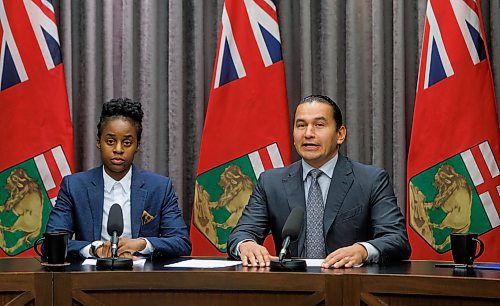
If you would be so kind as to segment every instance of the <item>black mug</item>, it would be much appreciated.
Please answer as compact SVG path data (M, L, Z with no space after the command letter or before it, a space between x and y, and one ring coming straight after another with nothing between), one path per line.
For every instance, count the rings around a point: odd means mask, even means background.
M69 233L63 232L45 232L43 236L36 241L34 247L35 252L41 257L43 261L53 265L64 264L66 259L67 253L68 243L69 237ZM43 251L41 253L38 247L39 245L43 245L41 247Z
M478 234L470 233L450 233L451 242L451 246L453 258L455 264L468 265L472 265L475 259L479 257L483 253L484 249L484 245L482 241L478 238ZM477 244L479 244L479 252L476 254L477 248Z

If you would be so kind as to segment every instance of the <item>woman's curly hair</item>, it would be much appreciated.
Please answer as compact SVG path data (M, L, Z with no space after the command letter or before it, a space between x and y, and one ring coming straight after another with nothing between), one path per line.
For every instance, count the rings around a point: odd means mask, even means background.
M135 125L137 132L137 139L138 143L140 143L142 131L142 121L144 114L141 103L132 100L128 98L114 98L103 104L102 110L99 122L97 126L97 137L100 138L104 127L105 123L112 118L118 117L122 117Z

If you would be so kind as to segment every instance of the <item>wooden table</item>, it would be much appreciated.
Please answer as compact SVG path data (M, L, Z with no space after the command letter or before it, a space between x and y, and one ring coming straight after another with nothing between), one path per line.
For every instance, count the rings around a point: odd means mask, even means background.
M492 270L474 270L443 268L435 268L435 262L425 261L406 261L386 266L375 265L349 270L343 270L342 275L344 279L343 282L342 305L361 305L365 304L370 306L385 305L500 305L500 271ZM336 274L331 269L327 274ZM331 284L327 284L325 288L331 288Z
M82 271L81 266L73 265L68 269L69 273L55 273L54 280L54 299L57 305L69 305L79 303L85 305L141 305L276 305L315 305L323 303L324 298L326 274L321 273L319 268L309 273L275 273L265 269L236 267L212 269L190 269L164 268L165 261L146 263L143 269L136 268L132 271L97 271L93 268L87 267L87 271Z
M76 262L59 272L44 270L35 258L0 258L0 304L4 305L9 301L14 301L13 305L35 304L40 305L222 305L415 305L500 305L500 271L488 270L465 271L434 267L434 262L424 261L408 261L386 266L373 265L354 269L324 270L317 267L309 268L307 272L272 272L267 269L236 267L212 269L185 269L164 267L165 261L147 262L143 268L135 268L131 271L96 271L94 267L82 265Z
M51 305L53 300L53 294L52 273L48 273L40 266L40 262L34 258L2 258L0 261L0 305Z

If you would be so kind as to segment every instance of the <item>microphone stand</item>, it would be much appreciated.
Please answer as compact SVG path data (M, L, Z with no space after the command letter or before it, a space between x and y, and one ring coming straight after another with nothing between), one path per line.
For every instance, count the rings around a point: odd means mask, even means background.
M289 253L288 248L288 244L282 248L282 249L279 255L279 261L270 261L270 270L273 271L291 272L294 271L306 271L307 265L305 260L299 259L289 259L283 258ZM285 239L284 245L289 243L289 239Z
M99 270L128 270L132 269L133 265L133 263L132 259L128 258L111 257L109 258L98 258L96 268Z

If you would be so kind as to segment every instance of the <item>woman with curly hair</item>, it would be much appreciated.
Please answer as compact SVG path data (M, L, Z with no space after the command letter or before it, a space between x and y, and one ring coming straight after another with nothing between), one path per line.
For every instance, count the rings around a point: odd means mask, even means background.
M178 200L170 179L139 168L132 163L139 148L141 139L143 111L140 103L125 98L117 98L104 103L97 129L97 148L100 152L102 165L96 168L64 177L61 186L56 203L50 215L46 230L47 232L64 231L74 235L74 239L69 241L68 256L91 257L109 257L111 253L110 237L107 231L108 214L113 203L119 204L123 210L124 229L119 241L117 253L119 257L131 258L138 255L152 256L176 257L190 254L191 248L187 229L178 206Z

